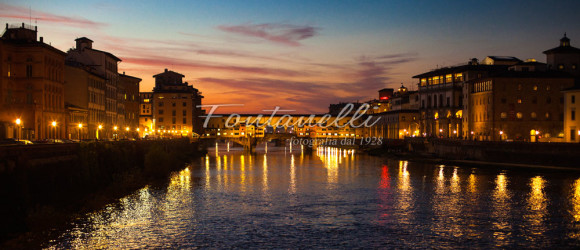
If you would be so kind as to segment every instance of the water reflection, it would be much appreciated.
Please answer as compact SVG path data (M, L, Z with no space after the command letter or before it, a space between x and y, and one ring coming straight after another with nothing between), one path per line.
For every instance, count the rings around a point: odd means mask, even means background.
M510 172L424 164L355 155L352 151L333 148L321 148L312 155L296 150L291 153L271 147L268 153L252 155L225 149L205 156L191 165L171 175L166 185L144 188L95 213L89 214L76 221L72 228L46 246L56 248L244 248L273 248L284 246L299 248L404 248L455 247L462 242L469 242L469 246L479 248L504 247L544 248L557 245L573 246L579 244L580 198L580 179L578 174L530 174L526 171ZM568 183L550 193L547 188L558 183ZM551 209L551 204L556 204L563 209Z

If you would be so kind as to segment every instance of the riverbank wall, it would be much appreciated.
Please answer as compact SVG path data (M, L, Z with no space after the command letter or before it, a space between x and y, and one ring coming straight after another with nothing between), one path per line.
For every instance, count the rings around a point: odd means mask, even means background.
M577 159L580 154L580 144L575 143L525 142L499 142L477 141L454 140L442 139L408 138L404 140L404 146L402 150L407 156L414 157L435 158L447 160L488 162L500 163L537 165L548 166L559 166L580 169L580 164ZM382 153L387 149L381 149Z
M171 171L181 168L193 157L204 154L198 143L192 143L187 139L177 139L175 140L99 142L63 144L29 145L0 147L0 242L14 236L65 221L74 215L104 205L145 185L150 181L168 175Z

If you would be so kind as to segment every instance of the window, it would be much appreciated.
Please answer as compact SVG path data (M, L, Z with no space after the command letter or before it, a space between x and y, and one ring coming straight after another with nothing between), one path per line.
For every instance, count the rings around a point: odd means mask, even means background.
M546 103L549 104L551 103L551 97L547 97L546 99Z
M187 105L186 101L185 103L184 101L182 104L183 107L186 107Z
M558 67L559 70L563 70L564 69L564 65L563 64L559 64Z
M163 109L159 109L158 112L159 116L160 115L164 114L164 110Z
M164 102L159 102L158 105L159 107L163 107L164 106Z
M164 120L163 117L159 117L161 118L158 118L158 120L161 124Z
M172 104L172 107L176 107L176 103L174 101Z
M546 120L550 120L551 116L549 112L546 112L545 115Z
M176 116L176 110L172 110L172 116Z
M575 95L571 95L571 103L574 104L575 102Z
M522 102L522 99L518 97L517 102L519 104L523 103Z
M447 97L447 107L450 107L450 97Z
M537 98L535 95L532 99L532 103L535 104L537 104Z
M172 119L172 124L176 124L176 119L174 116Z
M186 116L187 112L186 110L183 110L182 113L183 116Z
M187 124L187 118L183 118L183 124Z
M534 112L533 111L530 115L532 119L536 119L537 118L537 114Z
M506 98L501 98L501 102L502 104L506 104L507 100Z
M516 115L517 119L522 119L523 118L523 114L521 112L517 112Z
M571 113L571 120L574 121L575 119L575 110L572 110Z
M501 112L500 115L501 119L506 119L507 117L507 113L505 112Z
M533 88L534 91L537 91L538 90L538 86L536 85L534 85Z
M571 141L575 141L576 139L576 131L575 129L571 129L570 132L570 139Z

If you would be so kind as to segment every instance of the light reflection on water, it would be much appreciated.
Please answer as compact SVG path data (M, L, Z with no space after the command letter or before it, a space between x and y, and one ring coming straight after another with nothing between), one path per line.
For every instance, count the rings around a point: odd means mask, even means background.
M326 248L427 247L432 246L455 247L532 247L577 246L580 242L580 174L574 172L562 173L534 170L496 170L415 163L406 161L389 160L357 154L344 150L326 148L310 155L303 152L277 152L271 148L269 153L247 154L217 150L171 176L167 184L146 187L97 212L89 214L75 222L71 228L46 245L53 248L165 248L188 247L285 247L298 248L317 247Z

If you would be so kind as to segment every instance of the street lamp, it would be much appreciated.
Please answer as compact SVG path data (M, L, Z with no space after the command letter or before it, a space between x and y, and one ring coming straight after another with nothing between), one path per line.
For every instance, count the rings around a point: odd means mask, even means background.
M96 132L96 138L98 141L99 137L99 130L103 129L102 128L102 125L100 124L99 123L98 128Z
M117 126L113 126L115 127L113 128L115 132L114 131L114 135L113 135L116 140L118 137L117 133L118 127Z
M78 125L78 138L80 142L81 139L81 130L83 126L82 122L81 124L80 122Z
M53 138L54 139L56 139L56 129L57 123L56 121L52 121L51 125L52 125L54 131Z
M19 141L20 134L21 130L21 119L19 118L18 117L15 121L16 125L18 126L17 137L17 141Z
M125 130L126 130L125 138L128 138L128 136L130 128L128 127L127 126Z

